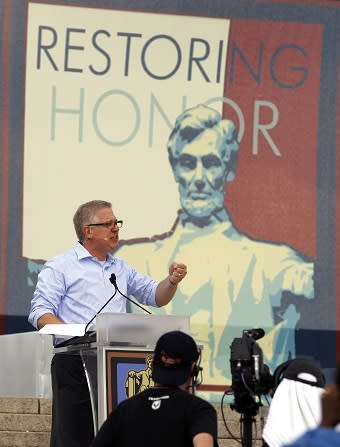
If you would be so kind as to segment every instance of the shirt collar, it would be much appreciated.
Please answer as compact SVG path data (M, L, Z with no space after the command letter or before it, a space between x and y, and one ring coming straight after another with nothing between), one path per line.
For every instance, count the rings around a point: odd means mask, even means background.
M76 253L79 260L83 259L88 258L96 259L84 246L80 241L78 241L74 249ZM115 260L114 256L110 253L108 253L107 257L106 262L113 263Z

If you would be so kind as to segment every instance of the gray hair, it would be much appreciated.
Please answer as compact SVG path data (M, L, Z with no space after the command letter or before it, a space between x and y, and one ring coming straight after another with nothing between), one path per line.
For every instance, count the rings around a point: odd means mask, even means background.
M103 208L112 208L112 204L109 202L101 200L93 200L83 204L79 206L73 217L73 222L75 230L78 240L82 242L84 240L83 227L91 223L95 223L97 211Z
M176 119L175 125L170 135L168 142L168 153L171 166L174 167L181 150L185 144L189 143L199 136L203 132L208 129L214 129L221 138L221 142L219 149L226 167L236 164L239 146L237 130L232 120L222 119L220 113L209 107L201 104L186 110Z

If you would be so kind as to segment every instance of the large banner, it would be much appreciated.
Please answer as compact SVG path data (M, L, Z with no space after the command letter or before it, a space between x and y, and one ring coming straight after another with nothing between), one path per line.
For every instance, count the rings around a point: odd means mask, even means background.
M111 201L116 217L124 220L120 246L114 254L155 279L164 278L172 261L184 262L189 271L171 304L155 312L190 316L192 334L201 346L204 383L210 389L230 382L229 351L232 341L246 329L262 328L266 335L258 341L270 370L296 354L316 357L326 369L335 366L337 317L335 260L337 256L336 195L336 128L339 60L339 16L332 7L268 5L252 8L232 2L223 7L212 2L208 11L201 1L186 9L154 7L153 1L138 2L139 11L118 2L84 1L82 5L28 1L23 5L4 3L3 23L11 22L11 39L21 35L21 52L16 49L16 81L11 84L3 71L2 84L10 87L3 100L19 104L17 128L10 133L14 146L2 139L2 169L7 171L2 183L2 208L6 221L8 244L1 243L2 273L7 292L1 301L4 314L26 317L38 272L45 260L72 247L76 240L71 220L78 205L94 198ZM8 168L16 167L16 179L8 177ZM11 118L3 113L2 123L9 125ZM130 312L141 311L131 306Z

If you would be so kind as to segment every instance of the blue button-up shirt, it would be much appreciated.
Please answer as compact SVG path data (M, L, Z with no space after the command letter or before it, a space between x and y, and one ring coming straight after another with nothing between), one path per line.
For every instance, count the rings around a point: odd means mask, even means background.
M68 251L47 261L39 275L36 288L31 304L31 308L28 320L37 329L37 320L46 313L52 313L66 323L88 323L114 293L115 289L109 280L113 272L116 276L117 285L122 294L135 297L141 304L153 306L157 306L155 299L156 290L158 282L147 276L140 274L134 269L123 261L109 254L105 262L101 262L87 251L79 242L73 250ZM102 311L108 312L126 312L126 299L118 292Z

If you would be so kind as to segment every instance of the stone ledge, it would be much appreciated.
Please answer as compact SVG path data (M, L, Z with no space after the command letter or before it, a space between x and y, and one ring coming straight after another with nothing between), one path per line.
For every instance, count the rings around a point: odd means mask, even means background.
M52 399L46 398L41 398L39 399L40 409L40 414L52 415Z
M50 443L50 433L33 433L13 432L9 432L3 431L5 432L1 432L0 441L0 447L49 447Z
M26 432L49 432L51 428L51 415L25 414L0 414L0 431L3 432L4 431L9 432L13 431Z
M31 398L9 397L0 397L0 413L9 413L14 414L12 413L29 414L39 414L39 398Z

